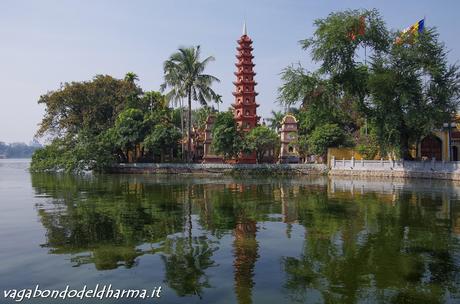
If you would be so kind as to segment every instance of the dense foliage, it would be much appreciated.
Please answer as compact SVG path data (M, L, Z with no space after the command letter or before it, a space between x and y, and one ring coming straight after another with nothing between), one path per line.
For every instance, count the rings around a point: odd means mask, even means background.
M329 145L327 140L319 140L318 134L324 133L331 125L336 125L344 134L337 134L335 145L345 145L350 138L364 151L373 144L379 147L381 155L393 154L395 156L409 158L409 147L452 118L458 105L460 88L458 66L448 64L446 46L440 41L435 28L427 28L409 43L394 43L400 33L389 31L377 10L349 10L342 12L331 13L327 18L315 20L316 29L312 38L301 41L302 47L311 51L313 61L319 65L318 71L309 71L300 66L289 66L282 73L283 84L279 90L279 101L287 107L300 105L296 115L299 122L300 135L299 140L306 144L305 153L323 153ZM368 155L376 155L375 151L369 151Z
M41 123L37 135L46 137L50 140L50 144L39 150L33 155L31 169L35 171L65 171L70 172L88 170L103 170L108 166L116 162L146 161L150 162L159 158L164 159L167 153L171 160L179 155L178 146L178 128L172 124L173 111L167 106L165 98L159 92L145 92L135 83L137 76L131 72L123 79L116 79L110 76L99 75L90 81L66 83L58 90L49 92L38 101L46 106L46 113ZM159 134L157 126L168 127L167 134ZM164 145L159 148L159 143Z
M328 147L335 147L346 146L349 142L346 133L336 124L331 124L327 123L314 129L314 130L311 134L307 140L307 144L309 151L315 154L320 155L325 155Z
M238 129L237 124L233 118L233 114L230 110L226 112L222 112L217 115L213 126L212 133L212 148L214 152L221 155L226 159L230 159L237 156L243 149L243 137L242 133Z
M257 127L253 129L245 136L244 145L244 150L247 152L255 151L256 153L257 162L260 163L262 162L264 157L269 151L273 151L280 146L280 140L278 134L273 130L267 127L262 125Z

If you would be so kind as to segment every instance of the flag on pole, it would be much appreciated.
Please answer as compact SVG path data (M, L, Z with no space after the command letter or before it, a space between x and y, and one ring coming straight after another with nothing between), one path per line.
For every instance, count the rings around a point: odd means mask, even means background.
M400 34L396 39L395 43L398 44L402 44L407 42L412 43L414 42L418 35L424 31L425 25L425 18L424 18L409 27L403 30Z

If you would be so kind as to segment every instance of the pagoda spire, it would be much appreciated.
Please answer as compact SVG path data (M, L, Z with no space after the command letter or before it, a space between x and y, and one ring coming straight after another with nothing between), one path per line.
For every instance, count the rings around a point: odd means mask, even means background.
M254 67L252 51L253 50L251 38L247 34L246 22L243 26L243 34L237 42L238 44L236 57L237 61L235 65L237 69L235 73L236 81L233 82L235 86L235 90L233 94L235 97L235 101L232 105L233 109L234 117L239 129L246 133L248 132L257 126L260 118L257 114L257 107L259 106L256 102L256 96L259 94L255 92L256 83L253 77L257 74L254 71ZM254 152L250 154L243 154L236 160L240 163L256 163L256 156Z

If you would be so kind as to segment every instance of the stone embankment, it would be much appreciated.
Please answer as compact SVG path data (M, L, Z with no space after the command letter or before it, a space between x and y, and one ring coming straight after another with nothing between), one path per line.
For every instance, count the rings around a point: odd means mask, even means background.
M326 164L195 164L169 163L132 163L130 164L117 164L108 171L112 173L143 174L214 174L219 175L226 174L230 175L235 174L262 175L269 175L273 174L280 175L326 175L328 171Z
M460 162L448 162L431 160L423 161L369 160L356 160L352 158L351 160L337 160L332 157L330 164L329 175L336 176L349 176L372 177L412 178L441 179L456 180L460 180Z
M317 175L341 176L360 177L367 178L371 177L384 178L420 178L453 180L460 181L460 162L426 161L365 160L346 159L338 160L331 158L329 169L326 164L207 164L159 163L142 163L118 164L112 167L108 172L112 173L135 174L188 174L208 176L213 175L306 175L312 176Z

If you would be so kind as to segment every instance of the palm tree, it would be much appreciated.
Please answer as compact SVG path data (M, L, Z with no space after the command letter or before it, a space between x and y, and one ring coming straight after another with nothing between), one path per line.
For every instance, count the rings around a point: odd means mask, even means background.
M172 89L166 96L187 97L188 101L188 119L187 123L188 129L188 148L187 159L190 163L191 157L191 106L192 100L199 101L202 105L206 105L208 101L218 99L218 95L210 88L214 81L219 82L220 80L214 76L203 73L208 63L214 60L214 57L210 56L200 62L200 46L187 48L179 48L178 52L172 54L168 60L164 64L164 84L161 86L164 91L168 86Z
M282 121L284 117L285 116L283 112L279 111L276 112L272 110L271 113L272 117L271 118L267 118L267 120L269 123L269 127L274 130L276 131L280 128L281 128Z
M125 81L134 82L139 80L139 79L138 75L133 72L129 72L127 73L126 74L124 79Z
M222 96L223 95L217 95L215 101L215 102L217 106L217 112L219 112L220 111L219 104L223 103Z

